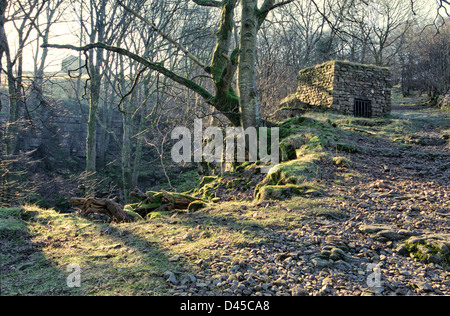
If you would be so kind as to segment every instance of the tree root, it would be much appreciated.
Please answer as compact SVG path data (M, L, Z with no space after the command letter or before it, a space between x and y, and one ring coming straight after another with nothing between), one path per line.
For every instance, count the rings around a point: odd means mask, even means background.
M129 204L124 207L112 200L100 198L84 198L74 197L70 199L70 204L74 206L81 206L80 211L80 215L85 217L91 214L102 214L108 216L112 221L119 222L133 222L145 217L148 214L152 212L164 212L171 211L175 209L188 209L190 204L195 201L201 201L201 199L195 198L184 194L168 192L161 190L161 192L149 191L145 193L135 189L131 194L134 197L141 201L141 202L133 204Z
M122 206L115 202L108 199L94 198L83 198L75 197L70 199L70 204L76 206L81 206L80 215L86 217L91 214L102 214L108 216L112 221L119 222L130 222L137 221L139 218L131 213L124 211Z

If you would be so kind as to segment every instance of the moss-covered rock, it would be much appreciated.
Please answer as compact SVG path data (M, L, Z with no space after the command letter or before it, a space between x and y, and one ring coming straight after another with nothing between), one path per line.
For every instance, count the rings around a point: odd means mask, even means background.
M205 185L198 189L198 190L195 195L202 199L207 200L211 200L211 199L216 197L216 188L219 184L219 183L214 181Z
M275 166L269 170L263 183L266 183L270 185L297 184L303 183L305 181L311 181L317 176L320 171L318 167L318 164L320 160L318 155L310 154L312 155L307 155L295 160L290 161L281 163Z
M297 134L289 135L281 141L280 146L282 162L276 165L269 170L265 177L256 188L254 196L257 200L266 200L270 199L281 200L297 195L304 195L307 189L312 189L305 183L310 183L317 177L320 172L319 161L326 155L323 149L322 143L323 139L311 134L307 134L297 130ZM282 124L283 128L289 129L289 133L296 129L296 124L310 124L305 122L309 119L302 117L289 120ZM316 188L313 189L317 192Z
M255 191L255 196L256 200L284 200L292 197L301 195L312 196L322 195L322 191L315 186L306 184L301 185L287 184L285 185L266 185L258 187Z
M297 149L301 148L301 146L305 143L305 139L303 135L292 135L282 140L279 145L280 151L280 155L281 161L287 161L297 159Z
M434 263L449 267L450 267L450 234L428 234L430 235L415 236L408 239L397 247L397 252L401 255L405 256L410 255L416 259L428 263Z
M230 180L226 182L225 187L228 188L235 188L239 186L239 185L245 181L245 180L240 178L236 178L234 179L230 179Z
M296 117L289 119L278 125L279 129L279 135L280 139L283 139L291 135L294 135L301 131L305 129L305 127L309 127L314 125L319 122L311 118L300 116L301 117Z
M334 164L338 167L342 167L347 168L347 167L351 166L351 162L348 158L340 156L337 156L332 158Z
M241 163L237 166L235 166L237 167L233 170L238 173L245 171L248 167L252 165L253 163L249 161L248 161Z

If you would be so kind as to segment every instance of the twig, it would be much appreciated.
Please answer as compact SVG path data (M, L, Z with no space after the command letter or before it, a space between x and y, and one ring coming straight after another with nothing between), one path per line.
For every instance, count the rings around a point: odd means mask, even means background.
M121 6L127 11L139 19L152 28L153 32L154 31L179 49L189 58L193 61L203 69L205 70L207 66L201 62L198 58L191 54L184 46L177 42L168 35L161 30L156 27L153 23L146 18L141 15L137 12L125 5L121 0L117 0L120 6Z
M146 67L145 67L140 70L139 71L134 80L131 89L124 95L123 95L118 105L118 109L120 112L125 114L125 111L121 109L121 106L123 102L128 96L132 94L136 87L140 77L145 71L148 68Z

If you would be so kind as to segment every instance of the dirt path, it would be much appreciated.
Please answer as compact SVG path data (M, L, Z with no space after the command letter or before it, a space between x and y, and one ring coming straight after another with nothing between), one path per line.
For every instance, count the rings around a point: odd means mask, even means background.
M387 294L449 293L450 274L437 263L442 263L437 260L420 261L412 259L413 255L399 245L406 240L413 240L414 236L424 237L434 235L450 244L450 153L448 139L449 118L447 113L446 125L436 128L425 122L417 132L407 137L408 144L397 143L382 137L363 137L358 140L361 149L358 153L351 155L352 167L361 175L336 186L337 191L346 199L341 204L342 209L347 211L350 217L350 226L357 226L348 237L365 244L367 249L376 250L373 258L379 258L384 288L374 289L380 293ZM410 112L419 108L398 109L393 115L410 119L420 119L427 116L422 112ZM365 233L367 237L359 240L358 230ZM448 249L444 247L445 253L449 254Z
M219 242L214 247L223 250L219 254L197 261L191 272L198 282L193 285L188 283L178 283L169 290L169 294L178 295L195 294L248 295L367 295L375 294L388 295L450 295L450 274L448 267L450 236L450 152L448 143L449 117L439 117L438 122L425 120L430 114L414 108L404 108L405 111L395 111L392 116L404 118L405 124L417 119L424 123L414 134L403 137L401 141L393 141L392 135L373 136L362 133L360 138L355 140L359 149L357 153L349 154L352 168L338 170L333 177L325 180L327 197L316 203L328 204L332 209L319 216L289 217L289 213L298 211L292 204L277 202L277 210L280 217L291 221L288 229L284 226L256 230L264 239L263 243L245 244L238 247ZM245 209L239 213L240 218L246 218ZM204 214L198 213L198 219L201 223ZM237 220L230 218L223 221Z

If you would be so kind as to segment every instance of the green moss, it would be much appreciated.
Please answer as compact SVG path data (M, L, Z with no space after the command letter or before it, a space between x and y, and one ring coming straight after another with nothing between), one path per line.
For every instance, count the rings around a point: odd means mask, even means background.
M29 235L28 229L26 223L21 219L14 216L0 216L0 239L7 238L7 239L16 238L21 238Z
M286 161L293 160L297 158L297 155L296 150L300 148L303 144L304 142L304 138L300 135L292 135L282 140L279 145L281 161Z
M197 169L194 170L190 170L179 175L179 170L175 170L177 171L177 173L169 174L171 181L172 186L176 189L177 192L185 192L191 190L196 187L201 180Z
M295 134L298 128L302 125L310 124L315 124L315 120L312 119L307 117L301 116L300 117L296 117L289 119L278 125L279 129L279 133L280 139L284 139L290 135Z
M323 152L329 149L336 150L336 143L338 147L342 147L338 140L345 136L344 131L335 127L336 124L330 124L328 121L324 122L305 117L296 117L288 120L279 125L280 131L280 147L284 158L294 158L292 151L292 147L299 149L303 147L299 154L307 154L313 152ZM355 148L350 149L353 152Z
M250 166L254 164L255 163L249 162L251 161L246 161L239 165L235 168L235 172L242 172L246 170L248 166Z
M287 144L283 143L285 144L280 144L281 156L281 160L283 161L287 161L292 160L297 158L295 145L291 144Z
M160 212L156 211L158 212L151 212L146 215L145 219L148 221L149 221L162 216L166 216L170 213L168 212Z
M358 148L355 146L350 144L344 143L338 142L340 143L335 143L335 146L336 150L345 152L350 153L356 153L358 152Z
M270 169L266 177L264 182L268 184L274 185L287 184L299 184L305 181L311 181L319 174L319 170L318 163L320 160L320 156L313 154L305 155L298 159L285 162L279 164Z
M307 196L312 195L321 195L322 193L317 187L309 184L296 185L292 184L288 184L284 185L270 185L260 186L255 190L255 194L256 200L284 200L290 198L294 196L305 195Z
M315 114L314 118L304 116L291 118L279 124L278 125L280 133L280 157L282 162L270 169L263 181L261 181L257 190L255 190L255 195L263 186L288 185L286 184L300 185L306 182L311 182L320 177L323 163L328 163L347 168L351 168L351 160L345 157L336 155L337 151L348 153L355 153L360 150L353 142L355 138L355 132L341 128L338 119L342 118L342 115L332 115L333 121L330 118L330 114L324 115Z
M448 237L444 238L438 234L433 236L423 238L421 237L413 237L401 244L397 250L400 254L405 255L412 255L416 259L423 262L428 263L435 263L449 267L450 267L450 240Z
M226 188L233 188L233 189L238 187L239 185L244 184L246 183L246 179L238 178L234 178L236 179L232 179L226 183Z
M345 157L339 156L337 157L333 157L332 159L334 164L339 167L347 167L351 166L351 161L347 158Z
M189 204L188 209L189 212L194 212L202 208L206 207L207 204L205 202L201 201L194 201Z
M327 141L327 137L321 134L316 134L318 135L311 135L306 144L304 149L308 151L314 151L319 152L323 151L326 147Z
M215 188L220 184L217 182L213 182L203 186L199 189L197 190L196 195L205 200L210 200L215 197L216 197L215 190Z
M143 218L137 213L132 210L126 209L124 209L124 212L132 216L138 218L136 219L142 220Z
M124 206L124 211L127 211L131 212L141 204L139 203L135 203L131 204L128 204Z
M204 176L200 182L199 185L199 187L203 187L205 185L214 181L218 179L218 176Z

